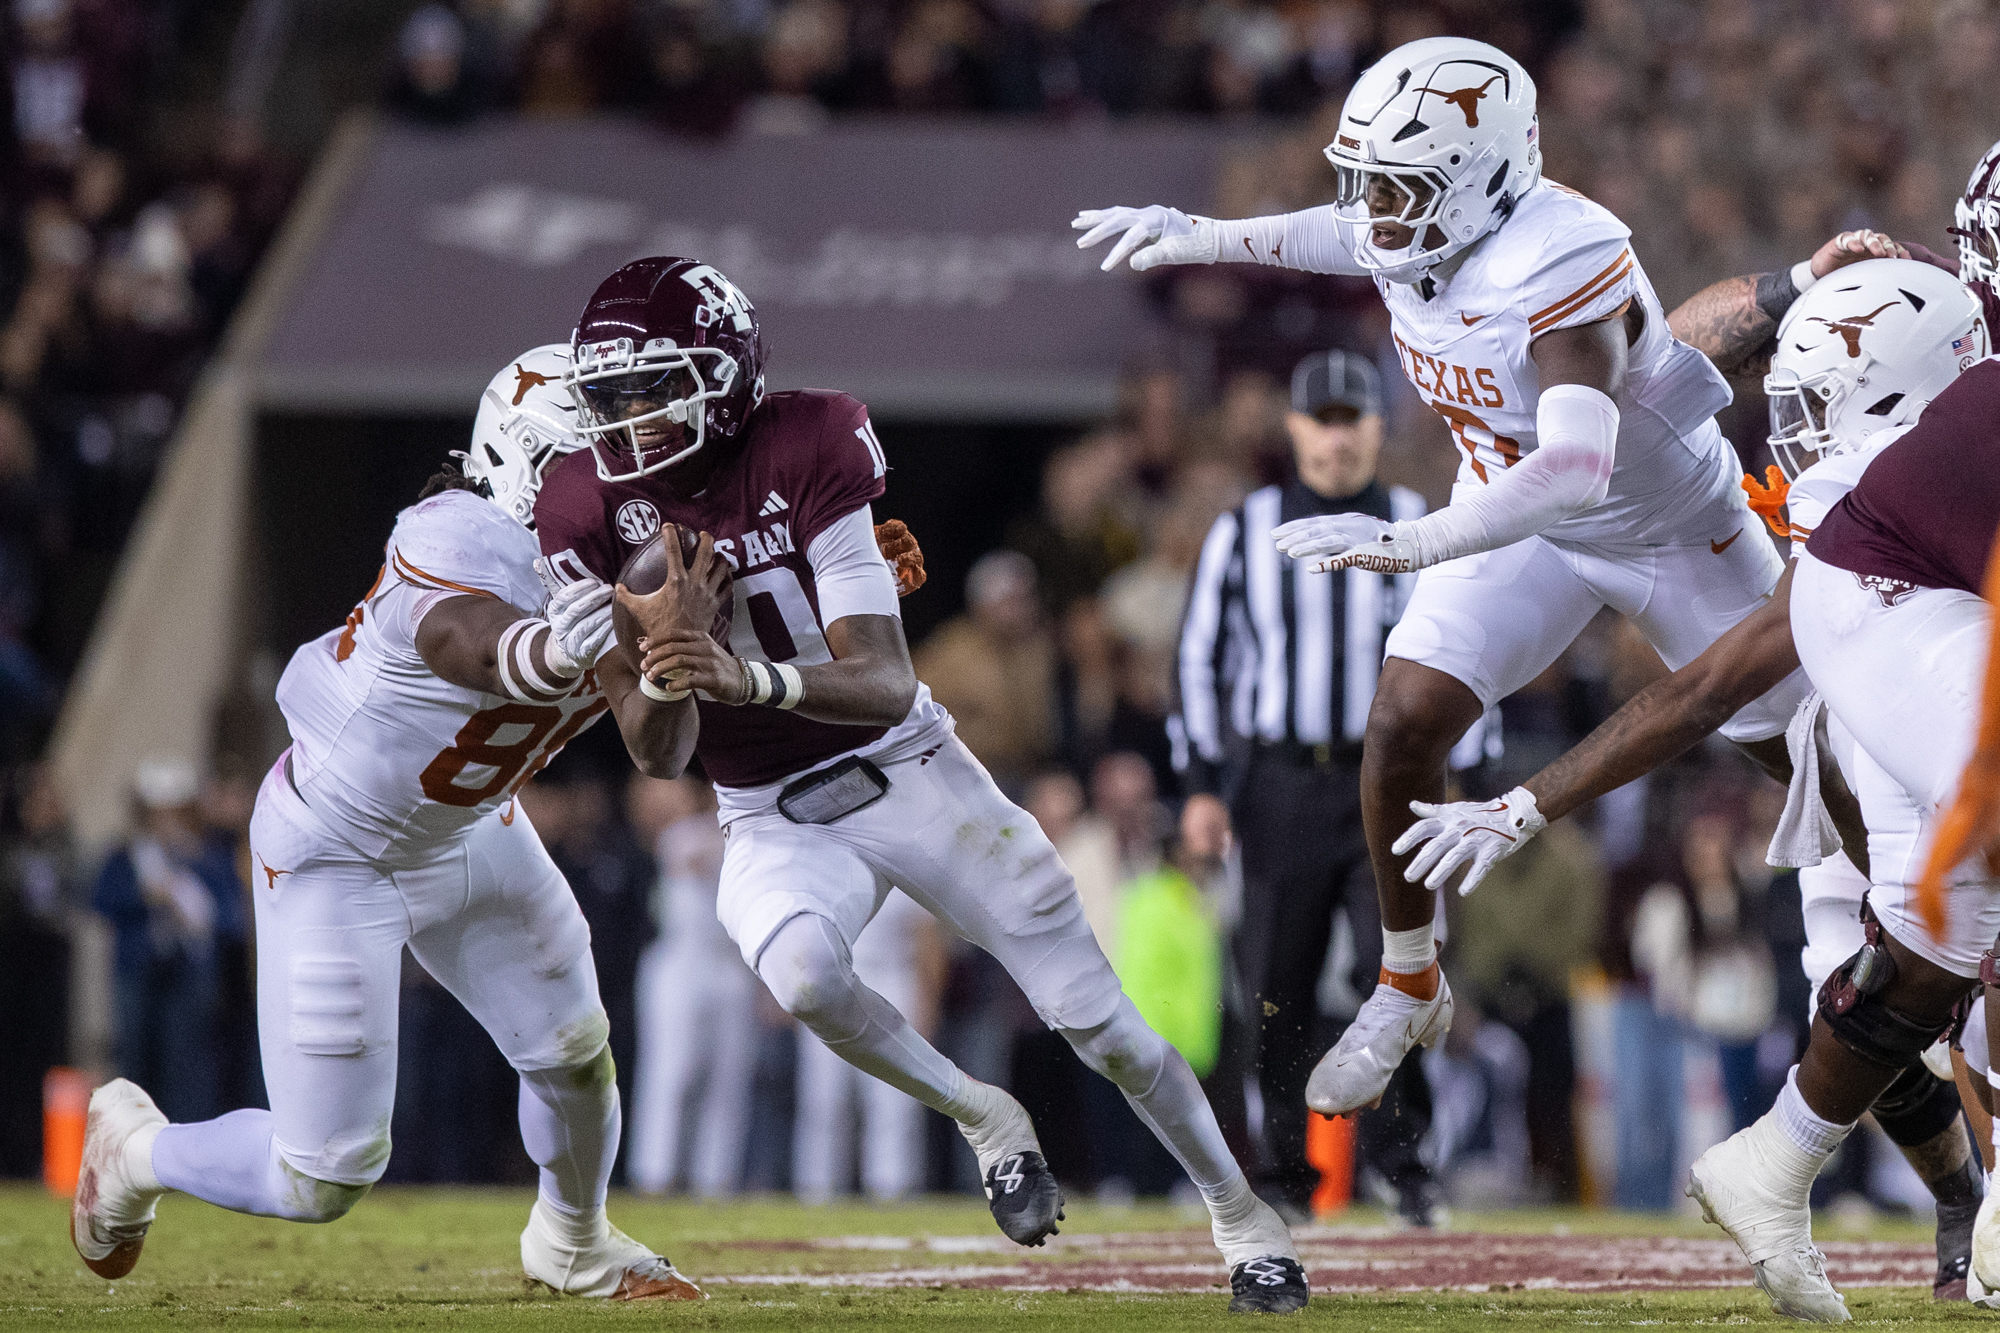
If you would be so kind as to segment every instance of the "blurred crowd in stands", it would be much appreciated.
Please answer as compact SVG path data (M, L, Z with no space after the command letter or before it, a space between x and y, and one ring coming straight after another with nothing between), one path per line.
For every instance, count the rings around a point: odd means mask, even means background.
M176 96L208 22L197 8L132 0L16 0L7 7L0 60L8 85L0 143L0 592L0 763L17 764L38 754L186 396L246 287L253 265L283 217L297 173L264 144L256 119L227 114L218 100Z
M1174 114L1263 121L1202 203L1229 217L1322 203L1333 181L1319 153L1350 77L1384 48L1437 32L1483 36L1524 58L1540 80L1547 173L1618 212L1669 308L1710 280L1796 261L1838 229L1870 224L1946 252L1951 199L2000 124L1981 95L2000 73L2000 21L1980 3L1468 0L465 0L398 9L382 54L392 112L441 127L489 114L646 116L671 133L803 133L836 116L907 112L1093 117ZM61 797L32 761L181 401L278 221L295 173L262 143L254 117L197 105L201 133L160 134L137 98L172 66L189 7L127 0L15 0L8 18L7 206L0 220L0 740L10 771L0 855L0 987L16 1016L0 1058L0 1172L34 1171L40 1069L65 1057L174 1073L154 1091L176 1119L256 1098L244 901L248 781L228 758L135 773L132 842L88 865L65 833ZM1442 501L1454 466L1448 437L1403 384L1368 283L1222 265L1153 276L1161 337L1128 377L1117 414L1047 454L1038 501L962 582L917 594L964 606L916 645L918 666L974 750L1052 834L1077 877L1093 927L1135 988L1177 977L1147 1014L1191 1057L1243 1151L1251 1130L1225 949L1233 908L1230 866L1186 857L1172 838L1178 793L1166 723L1180 610L1204 533L1250 487L1286 473L1284 375L1304 352L1334 345L1375 357L1390 391L1382 475ZM1451 1041L1426 1059L1436 1116L1426 1150L1453 1197L1468 1203L1574 1199L1667 1209L1691 1157L1765 1108L1802 1042L1807 1010L1796 885L1761 859L1780 794L1725 748L1707 747L1555 827L1450 910L1446 969L1461 997ZM878 1104L816 1059L715 933L706 792L632 776L608 726L581 740L522 797L590 916L628 1109L627 1179L649 1188L899 1192L972 1185L970 1158L944 1121ZM1176 1174L1049 1032L991 962L900 912L879 927L880 982L970 1074L1013 1086L1038 1115L1089 1129L1043 1139L1059 1175L1109 1198L1167 1190ZM509 1070L456 1003L409 965L392 1180L525 1180ZM1503 791L1567 748L1662 668L1635 632L1607 613L1544 677L1503 705L1504 750L1462 776L1468 792ZM94 930L114 963L115 995L69 997L67 950ZM1896 1183L1858 1135L1827 1187L1893 1202ZM1747 384L1724 422L1749 468L1764 464L1762 398ZM795 1171L794 1133L832 1135L851 1152L814 1176ZM93 1003L113 1008L114 1049L78 1052L67 1037ZM1331 1022L1358 1003L1333 959L1321 1000Z

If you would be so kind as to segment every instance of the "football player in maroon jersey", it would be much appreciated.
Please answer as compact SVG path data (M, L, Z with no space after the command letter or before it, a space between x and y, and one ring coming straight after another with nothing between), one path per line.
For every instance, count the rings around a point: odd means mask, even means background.
M636 763L651 774L677 774L692 748L716 783L727 842L717 915L779 1002L845 1059L955 1120L977 1154L994 1217L1010 1239L1033 1246L1056 1231L1063 1203L1027 1113L1007 1092L970 1078L933 1048L894 1007L855 978L849 946L894 886L1004 964L1046 1023L1065 1034L1085 1062L1117 1084L1202 1190L1232 1282L1232 1310L1290 1312L1307 1304L1307 1282L1286 1225L1248 1186L1186 1061L1140 1018L1086 924L1071 876L1034 820L1002 795L911 669L892 578L872 534L871 503L882 495L887 462L862 403L830 390L765 393L760 335L751 302L715 268L684 258L646 258L618 270L594 292L576 329L570 375L589 445L553 469L535 506L542 552L560 579L616 581L626 561L668 521L704 535L688 566L668 541L672 574L656 594L618 596L637 617L647 654L636 684L653 717L625 730ZM716 560L733 570L733 623L726 646L709 637L717 606ZM633 668L621 652L606 654L606 689Z

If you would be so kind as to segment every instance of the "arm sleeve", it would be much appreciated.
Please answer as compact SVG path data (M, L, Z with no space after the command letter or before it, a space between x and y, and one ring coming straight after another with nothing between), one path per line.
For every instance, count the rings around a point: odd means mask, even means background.
M1224 755L1222 701L1227 688L1222 679L1225 613L1240 530L1237 515L1228 513L1218 517L1205 540L1193 578L1181 631L1175 667L1175 720L1184 742L1176 755L1185 795L1220 793Z
M1217 231L1217 262L1248 262L1326 274L1365 276L1367 271L1357 264L1341 235L1331 204L1288 214L1236 220L1201 219Z
M847 616L864 614L901 617L894 575L875 542L871 506L864 505L825 527L806 548L806 557L812 569L822 625L829 625Z
M1597 389L1565 383L1542 390L1537 409L1538 449L1520 462L1442 509L1399 527L1416 541L1421 567L1512 544L1595 505L1605 497L1614 464L1619 415L1615 402Z

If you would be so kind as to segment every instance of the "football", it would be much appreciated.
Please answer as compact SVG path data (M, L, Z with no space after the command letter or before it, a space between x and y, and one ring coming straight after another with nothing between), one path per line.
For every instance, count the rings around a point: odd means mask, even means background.
M672 523L665 523L653 538L633 553L621 569L617 581L634 593L649 593L658 590L666 582L669 566L665 543L671 536L678 539L684 564L692 561L698 548L699 533ZM636 669L642 657L636 646L640 631L636 620L624 606L614 601L613 622L619 643L625 647ZM717 642L728 646L733 618L733 597L728 563L724 560L724 596L709 632Z

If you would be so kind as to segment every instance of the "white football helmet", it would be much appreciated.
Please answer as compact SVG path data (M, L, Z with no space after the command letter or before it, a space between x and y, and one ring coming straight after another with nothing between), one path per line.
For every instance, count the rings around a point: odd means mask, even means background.
M576 403L563 382L571 367L571 348L561 343L532 348L496 374L482 394L468 451L455 453L465 477L483 484L485 495L528 529L534 530L533 509L545 472L561 457L585 444L577 432Z
M1360 76L1344 102L1334 142L1323 151L1338 172L1336 214L1354 258L1365 269L1395 283L1416 283L1437 266L1499 225L1541 176L1535 85L1521 65L1496 47L1471 39L1439 37L1411 42L1389 53ZM1370 242L1369 227L1378 218L1414 228L1413 244L1399 251L1382 251Z
M1989 355L1989 335L1980 300L1969 288L1935 265L1907 259L1872 259L1841 268L1814 284L1787 312L1777 334L1778 346L1763 385L1769 400L1771 449L1786 476L1793 479L1820 457L1848 452L1877 431L1914 422L1925 406L1966 368Z

